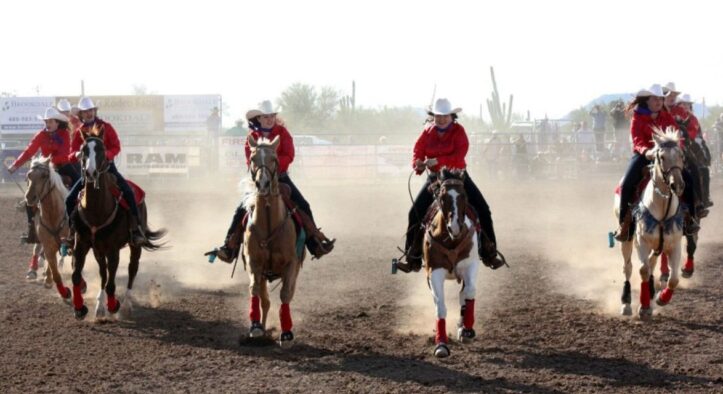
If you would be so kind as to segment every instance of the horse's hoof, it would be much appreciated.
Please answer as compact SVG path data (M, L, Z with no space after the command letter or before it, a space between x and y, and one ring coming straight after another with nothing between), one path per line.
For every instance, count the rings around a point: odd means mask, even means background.
M74 311L75 315L75 318L78 320L83 320L86 316L88 313L88 308L84 305L80 308L82 309L77 309Z
M288 349L292 347L294 342L294 337L293 332L289 331L287 332L283 332L280 337L279 341L280 347L284 349Z
M250 339L251 338L259 338L264 336L265 335L265 331L263 326L262 326L260 322L256 321L255 321L253 322L252 322L249 334Z
M49 289L53 287L53 282L50 282L44 281L43 286L44 288Z
M72 296L72 292L69 287L64 287L64 294L61 294L61 298L62 298L64 302L69 303L71 302Z
M641 305L638 310L639 318L642 320L647 321L651 319L652 317L652 308L648 307L649 308L643 308Z
M658 292L656 295L655 300L656 304L661 307L666 305L670 302L669 301L667 302L661 299L661 292Z
M681 276L684 278L688 279L692 277L694 272L694 269L686 270L687 269L682 269L681 272Z
M444 358L449 357L450 353L449 349L445 343L440 343L436 345L434 352L434 356L438 358Z
M463 343L471 343L476 336L474 329L470 328L469 329L465 328L459 328L458 331L458 340L462 342Z
M632 308L630 304L628 303L624 304L623 303L621 310L621 315L626 316L631 316L632 314Z
M30 281L33 281L37 279L37 272L34 270L29 270L26 275L26 279Z
M116 299L115 303L112 308L109 305L108 307L108 311L112 314L116 314L120 309L121 305L119 301L117 300Z

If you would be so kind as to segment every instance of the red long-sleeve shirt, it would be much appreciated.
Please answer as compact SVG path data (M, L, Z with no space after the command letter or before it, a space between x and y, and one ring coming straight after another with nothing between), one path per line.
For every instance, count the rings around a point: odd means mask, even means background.
M638 153L644 156L645 151L654 147L653 137L653 127L657 127L663 130L669 126L678 128L677 124L671 114L665 111L660 111L654 120L650 114L641 113L636 110L633 115L631 123L631 132L633 143L633 151Z
M77 129L73 134L70 153L68 156L69 161L73 162L77 161L75 154L81 149L84 139L81 133L87 136L90 132L93 126L97 127L100 131L102 127L103 141L106 151L106 157L108 161L112 161L121 151L121 145L117 133L111 124L100 119L96 118L94 125L84 125Z
M267 133L264 132L251 130L249 134L257 140L263 137L272 140L279 135L280 140L276 150L280 168L279 169L279 173L283 173L287 172L290 165L293 161L295 156L295 150L292 137L286 128L280 125L276 125ZM250 161L251 149L247 139L245 145L246 164L249 165Z
M24 151L19 156L11 166L17 168L21 166L40 150L42 155L46 157L50 157L53 164L60 167L68 162L68 154L70 150L70 135L67 129L59 129L54 132L49 132L44 129L39 132L33 137Z
M430 125L426 127L416 141L413 152L412 166L414 167L417 160L425 160L428 158L435 158L439 162L431 170L435 172L439 171L443 167L450 169L465 169L466 165L465 158L469 148L469 141L463 126L457 123L453 123L445 132L439 132L436 126ZM420 175L422 171L416 171Z

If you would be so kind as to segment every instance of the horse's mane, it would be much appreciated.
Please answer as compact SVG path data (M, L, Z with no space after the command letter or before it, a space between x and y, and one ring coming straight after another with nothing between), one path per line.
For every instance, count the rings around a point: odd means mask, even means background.
M49 171L49 175L51 184L60 192L63 199L67 198L68 192L65 186L60 175L55 171L55 167L50 160L50 158L40 156L35 158L31 162L31 169L34 167L46 167Z
M256 193L255 186L252 179L248 177L241 180L238 185L238 189L242 194L242 206L249 212L254 208L256 200Z
M659 146L671 145L678 146L679 141L680 137L680 132L676 127L672 126L668 126L664 129L653 126L653 134L655 143Z
M272 140L265 137L260 137L260 138L256 140L257 145L256 148L270 148L273 141Z

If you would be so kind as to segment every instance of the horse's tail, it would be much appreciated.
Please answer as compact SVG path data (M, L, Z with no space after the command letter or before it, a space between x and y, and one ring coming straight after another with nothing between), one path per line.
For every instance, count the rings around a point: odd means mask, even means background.
M144 249L148 251L153 251L158 250L164 247L166 243L160 243L154 242L162 239L167 233L167 229L163 228L153 231L146 227L144 232L146 240L141 246Z

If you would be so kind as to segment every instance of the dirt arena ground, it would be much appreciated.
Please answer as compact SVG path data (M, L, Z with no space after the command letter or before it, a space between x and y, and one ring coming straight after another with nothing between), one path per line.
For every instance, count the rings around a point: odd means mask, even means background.
M316 187L298 180L325 232L339 239L334 253L318 261L305 261L292 307L297 345L288 351L238 340L248 331L248 278L240 265L231 279L231 266L220 262L209 264L201 254L221 241L239 196L236 192L221 193L218 186L140 182L147 190L152 226L169 228L169 249L143 255L136 290L137 304L132 317L114 322L77 321L55 291L24 279L30 249L17 241L24 228L24 216L13 209L20 193L11 187L0 188L0 392L496 392L723 392L723 239L721 235L723 186L718 180L712 193L717 204L703 224L694 277L683 280L670 305L656 310L652 322L617 316L623 277L619 250L607 247L607 233L613 226L611 189L617 177L596 177L589 179L495 183L477 179L492 208L500 245L512 268L480 271L476 309L478 339L468 346L452 341L450 358L438 361L433 355L434 305L422 273L390 275L390 258L397 256L409 204L405 180L373 186ZM92 312L99 283L95 261L90 257L84 274L91 288L84 298ZM458 315L456 283L447 281L448 329L451 333ZM277 326L278 289L272 293L271 326ZM127 265L126 256L119 272L119 294L124 293ZM636 262L633 277L634 301L639 287ZM65 281L70 281L70 266L65 263ZM421 183L414 179L414 194Z

